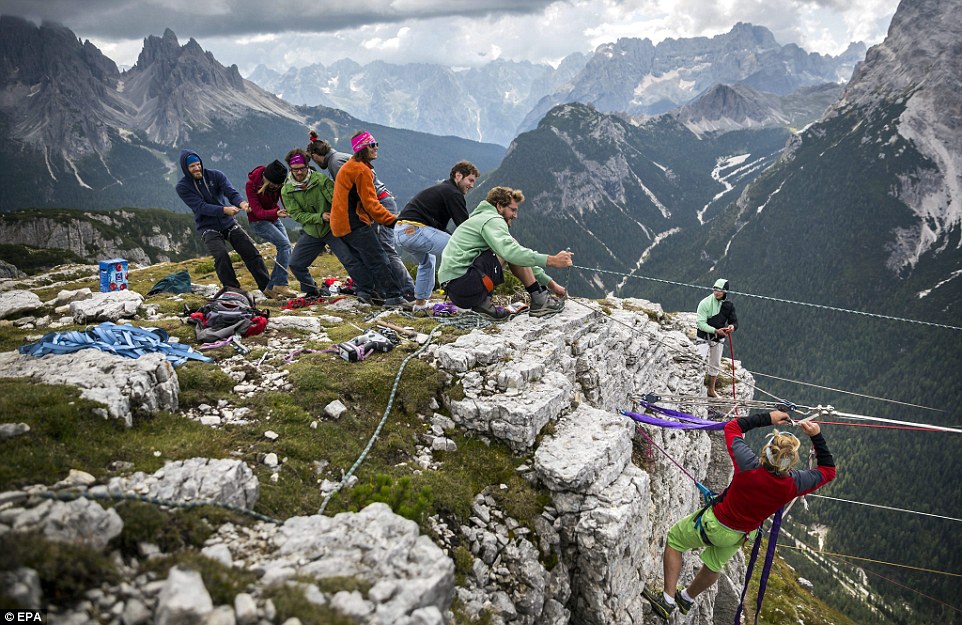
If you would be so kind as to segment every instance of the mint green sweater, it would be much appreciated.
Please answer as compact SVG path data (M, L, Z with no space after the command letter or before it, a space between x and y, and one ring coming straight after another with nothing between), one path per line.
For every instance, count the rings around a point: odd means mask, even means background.
M489 202L482 201L474 210L466 221L459 225L445 247L442 256L438 272L438 279L441 284L463 276L474 261L483 252L489 249L508 263L523 267L531 267L538 282L545 286L552 280L544 271L548 256L520 245L511 235L506 221Z

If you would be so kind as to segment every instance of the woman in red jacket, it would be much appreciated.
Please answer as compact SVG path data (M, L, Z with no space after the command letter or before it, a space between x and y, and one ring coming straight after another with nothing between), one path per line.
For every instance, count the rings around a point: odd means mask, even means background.
M692 608L695 597L716 582L724 565L737 551L743 542L750 539L765 520L794 498L814 491L834 479L837 473L834 460L816 422L804 421L799 425L811 439L818 467L808 470L792 470L798 459L799 440L792 434L775 431L771 434L760 459L744 440L743 434L751 429L789 422L789 414L779 411L755 413L728 422L724 429L727 447L734 466L734 475L729 486L711 505L680 520L669 530L664 555L664 591L660 594L645 588L642 594L651 603L654 613L666 621L677 606L683 615ZM683 551L705 547L700 557L703 564L690 585L685 590L675 590L681 572Z
M266 166L259 166L249 173L246 191L249 205L248 220L253 230L258 236L274 245L276 249L275 263L268 285L263 291L265 296L277 299L284 299L297 295L288 285L288 266L291 256L291 244L285 227L279 218L288 216L287 211L279 206L281 188L287 176L287 169L280 161L276 160Z

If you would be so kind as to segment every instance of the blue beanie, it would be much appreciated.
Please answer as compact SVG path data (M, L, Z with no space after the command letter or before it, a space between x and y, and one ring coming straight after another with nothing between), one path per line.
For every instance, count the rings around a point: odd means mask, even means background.
M188 168L192 164L196 162L200 162L201 161L200 157L195 154L191 154L186 157L185 164Z

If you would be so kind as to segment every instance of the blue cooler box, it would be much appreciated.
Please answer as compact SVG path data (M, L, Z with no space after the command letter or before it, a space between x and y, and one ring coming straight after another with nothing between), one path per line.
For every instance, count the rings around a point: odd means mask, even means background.
M99 261L100 287L101 292L111 292L128 289L128 261L121 258L115 258L113 259Z

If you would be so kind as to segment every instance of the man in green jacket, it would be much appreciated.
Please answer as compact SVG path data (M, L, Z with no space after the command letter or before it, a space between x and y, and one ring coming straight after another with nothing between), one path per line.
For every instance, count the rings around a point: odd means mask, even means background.
M296 243L289 266L307 297L317 297L323 295L309 271L310 266L327 244L351 276L365 269L356 267L356 261L339 239L333 235L329 224L330 210L333 194L333 181L324 174L309 168L310 158L300 147L289 152L285 158L291 171L282 188L281 199L290 217L302 225L303 231ZM369 298L371 294L359 294Z
M522 191L505 187L493 187L465 222L459 225L444 249L437 278L454 304L461 308L466 308L495 319L505 318L510 313L494 306L490 297L494 287L504 281L502 263L507 262L510 270L522 283L531 297L530 316L541 317L559 313L563 308L563 301L556 299L566 297L566 290L545 273L544 267L566 268L572 265L572 252L562 251L554 255L548 255L523 247L509 234L509 227L518 214L518 205L525 200Z

